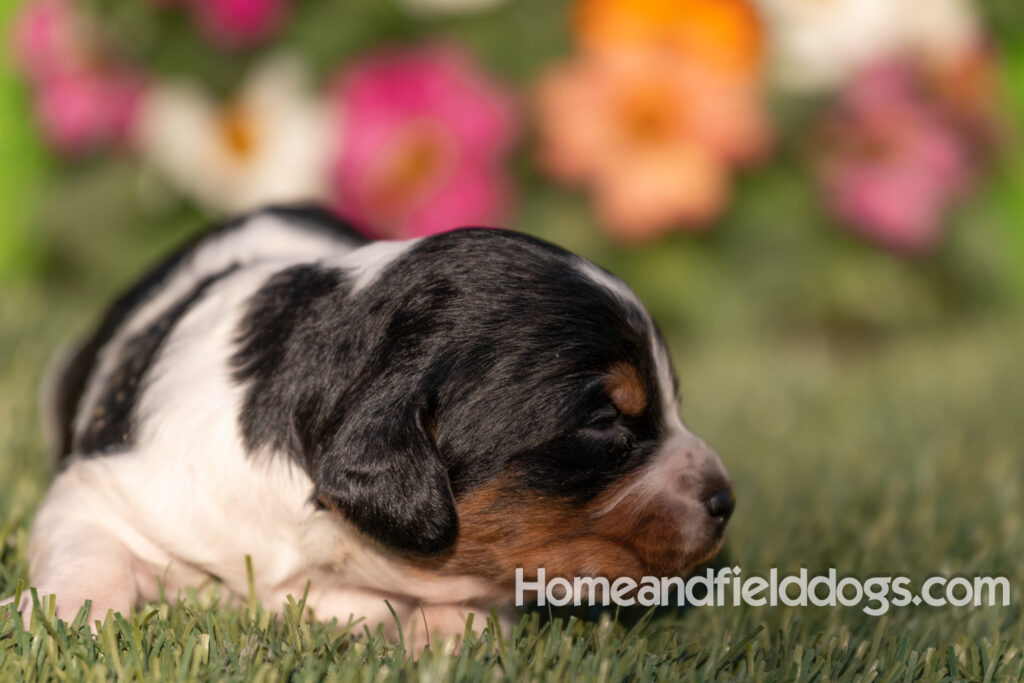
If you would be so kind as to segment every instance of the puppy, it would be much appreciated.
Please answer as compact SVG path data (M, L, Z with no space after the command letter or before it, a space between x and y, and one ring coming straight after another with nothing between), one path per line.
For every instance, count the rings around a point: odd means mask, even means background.
M248 591L246 556L252 557L256 595L272 609L310 586L308 603L317 617L394 624L386 598L413 637L462 633L467 614L510 602L516 567L532 579L542 566L550 577L663 575L683 573L717 552L735 499L720 458L681 424L670 358L653 322L627 285L580 257L528 236L494 229L465 229L415 240L370 242L326 211L306 205L265 209L209 230L146 275L111 307L91 338L58 368L47 399L60 470L35 519L29 541L30 578L40 595L55 594L57 616L71 620L88 599L94 618L216 579L234 596ZM27 616L30 599L17 606Z

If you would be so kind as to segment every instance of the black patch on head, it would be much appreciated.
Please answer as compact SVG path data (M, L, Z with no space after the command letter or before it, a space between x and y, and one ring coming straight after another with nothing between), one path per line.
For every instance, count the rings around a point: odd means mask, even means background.
M239 336L235 378L246 387L246 400L239 420L249 449L281 449L312 476L320 505L339 511L363 532L394 549L422 556L449 550L459 531L454 501L469 490L502 475L527 488L574 501L589 501L624 473L641 466L656 449L661 433L661 408L645 314L581 272L582 259L551 245L522 235L495 230L468 229L427 238L387 266L373 282L355 293L343 273L305 265L279 273L254 297ZM608 370L621 363L632 365L650 400L640 415L617 414L605 389Z
M317 400L317 384L322 372L324 345L329 342L316 334L324 298L336 292L344 295L343 282L347 285L340 270L311 265L299 265L284 270L271 277L252 298L237 340L238 348L232 359L235 379L249 383L240 415L240 425L245 445L250 451L263 447L286 451L302 461L308 471L313 464L307 459L312 455L302 442L303 434L282 421L281 405L295 406L297 420L312 408L309 402Z
M386 333L401 339L405 327L418 325L414 307L391 319L388 330L370 331L362 314L350 301L351 284L341 271L313 265L293 266L272 276L253 297L239 332L237 353L232 358L236 380L248 386L238 421L248 450L268 448L285 452L312 477L316 485L315 500L319 506L337 510L361 530L392 548L423 555L451 546L457 533L457 517L445 473L428 435L423 413L411 404L395 405L397 415L350 416L349 405L358 413L360 385L353 382L370 357L365 351L369 333Z
M133 419L142 382L155 360L159 351L177 323L201 298L210 285L236 270L238 266L232 266L220 272L202 279L184 296L170 306L145 328L126 341L117 358L117 365L109 377L107 385L94 406L83 431L79 434L75 444L76 450L87 457L124 450L131 446L134 426Z
M225 235L244 226L251 219L259 215L269 215L300 223L302 228L321 232L357 245L365 244L368 239L324 208L311 204L294 204L271 207L214 224L197 234L153 268L112 304L94 333L72 356L58 377L52 410L60 431L58 438L58 457L63 458L71 453L74 438L73 429L80 402L100 351L109 342L130 316L152 297L177 269L212 239Z

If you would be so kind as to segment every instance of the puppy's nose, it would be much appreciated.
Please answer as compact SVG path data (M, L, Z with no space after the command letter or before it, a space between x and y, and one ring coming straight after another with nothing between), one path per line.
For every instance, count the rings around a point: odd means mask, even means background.
M735 507L735 497L731 488L721 488L715 492L703 502L708 512L715 522L723 527L728 521Z

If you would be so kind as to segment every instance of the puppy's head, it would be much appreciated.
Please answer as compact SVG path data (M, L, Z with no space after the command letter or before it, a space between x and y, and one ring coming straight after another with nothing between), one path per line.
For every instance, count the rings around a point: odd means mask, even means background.
M502 231L464 230L425 239L384 267L368 284L341 273L313 308L318 327L292 334L306 339L302 353L326 362L292 399L288 423L315 484L318 503L338 512L370 538L434 572L483 576L498 582L511 582L516 567L545 567L548 575L636 576L682 572L716 553L734 503L731 484L719 457L680 422L671 362L655 325L631 291L614 277L576 256L537 240Z

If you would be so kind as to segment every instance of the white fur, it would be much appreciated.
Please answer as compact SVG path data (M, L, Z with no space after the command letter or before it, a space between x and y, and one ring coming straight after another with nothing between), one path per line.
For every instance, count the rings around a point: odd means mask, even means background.
M99 353L95 370L90 376L88 388L81 400L75 425L75 432L82 431L90 417L110 374L114 369L125 342L152 323L155 318L184 296L203 278L220 272L235 264L246 265L272 258L280 262L296 262L313 260L351 251L353 245L318 230L302 229L300 222L291 222L266 214L256 214L243 226L210 239L196 252L177 267L152 298L141 305Z
M353 279L351 292L355 294L364 289L375 281L387 267L403 254L420 242L422 238L400 241L379 241L360 248L358 262L353 263L351 259L343 259Z

